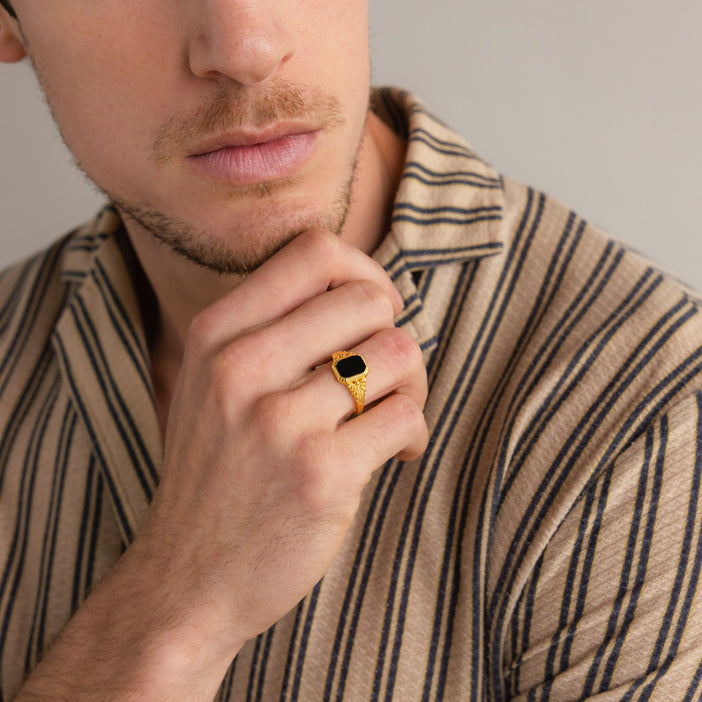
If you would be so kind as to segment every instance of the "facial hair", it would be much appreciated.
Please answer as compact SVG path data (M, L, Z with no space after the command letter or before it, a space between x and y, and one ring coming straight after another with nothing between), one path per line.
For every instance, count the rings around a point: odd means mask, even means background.
M175 253L195 264L222 274L247 275L300 233L317 227L341 234L351 201L358 156L361 146L362 129L356 145L343 169L336 195L332 202L323 209L303 211L281 203L275 196L295 186L295 176L270 183L228 189L227 198L231 200L258 197L261 201L261 218L254 234L242 231L241 223L236 221L236 215L225 231L217 234L200 229L190 222L171 216L145 202L129 202L116 193L105 191L126 220L132 220ZM344 124L341 107L335 95L318 89L274 80L264 88L224 89L209 103L192 115L171 119L155 132L151 159L158 168L188 152L189 146L212 136L236 130L256 129L285 120L301 120L322 125L328 133Z

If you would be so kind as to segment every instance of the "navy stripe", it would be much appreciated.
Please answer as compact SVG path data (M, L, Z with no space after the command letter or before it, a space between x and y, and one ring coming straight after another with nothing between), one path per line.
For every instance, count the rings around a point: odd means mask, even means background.
M314 617L322 584L320 581L314 588L312 592L308 597L308 606L300 640L300 643L297 654L297 661L293 683L291 697L292 700L298 700L306 655Z
M124 348L132 362L146 389L153 399L153 386L150 373L150 361L143 343L114 287L101 263L96 261L96 271L93 275L105 301L105 306L113 323L116 332L122 341Z
M85 589L82 597L86 597L95 582L95 568L97 556L98 540L101 525L105 517L103 510L104 487L105 483L102 473L98 470L95 459L92 455L87 469L96 475L95 504L91 530L90 531L90 541L87 560L85 568ZM112 524L112 514L110 510L109 519Z
M78 230L73 231L75 232L68 235L68 244L67 251L69 252L74 250L74 246L80 250L83 245L90 245L93 243L101 243L115 235L111 232L92 232L84 234L76 233ZM103 213L110 210L112 208L107 207L103 209ZM113 214L117 212L112 209ZM102 217L102 212L100 216Z
M496 242L485 242L487 243L453 248L445 248L441 250L433 249L423 249L401 250L384 268L389 271L393 270L397 264L406 262L421 257L436 257L430 259L430 265L434 266L439 265L445 262L451 263L460 262L473 255L485 251L492 251L496 253L502 251L503 247L502 243ZM411 263L400 269L401 272L413 269ZM394 280L398 275L394 273Z
M264 648L262 654L262 659L260 665L259 675L257 685L256 702L260 702L263 698L263 692L268 660L269 662L270 652L275 632L275 627L271 627L265 634L264 643Z
M406 165L406 171L409 169L415 169L428 176L435 179L439 179L468 178L472 180L482 181L484 185L501 187L501 180L497 177L485 175L477 172L466 170L457 170L451 171L445 170L439 171L433 170L418 162L414 161L409 161Z
M438 153L449 155L458 156L463 158L477 161L482 163L482 160L470 149L463 143L459 141L440 139L427 130L420 128L415 128L410 131L408 141L422 143Z
M527 651L529 646L530 641L529 636L531 628L531 624L534 614L536 593L543 563L543 557L537 561L533 571L531 584L527 592L524 620L522 627L522 633L521 646L523 651ZM515 669L513 676L513 695L516 695L519 687L519 674L520 672L519 667Z
M393 215L392 219L393 223L405 222L425 226L440 224L465 225L491 221L497 221L501 220L501 214L485 215L477 215L473 217L460 218L444 217L438 217L423 219L416 218L409 215L401 215Z
M224 702L229 700L232 692L237 660L235 658L230 666L220 687L218 699Z
M246 697L246 702L252 702L254 693L254 689L256 678L257 668L259 664L262 644L263 635L258 635L255 640L255 645L252 659L252 663L249 669L247 690Z
M474 152L470 151L466 145L460 141L454 140L448 140L442 139L424 128L415 128L410 131L410 136L423 136L429 141L435 144L452 148L457 148L464 149L473 156L475 156Z
M479 436L478 445L482 447L486 440L489 429L494 424L496 412L503 396L532 335L553 302L563 280L564 276L581 236L584 223L577 229L567 250L566 243L571 237L575 219L571 212L550 262L533 306L528 316L503 373L496 383L490 402L486 407L478 426L483 429L475 434ZM507 445L504 441L500 447L498 463L495 473L495 483L498 488L493 492L490 509L489 523L494 522L501 502L499 487L503 482L507 464ZM530 231L529 242L532 241L542 216L543 199L539 199L539 207ZM511 432L519 403L519 390L514 396L508 413L513 415L509 422L509 432ZM520 269L524 264L524 257L528 249L524 250L520 264ZM511 288L505 304L513 297ZM536 356L541 356L543 349ZM546 295L550 287L550 295ZM520 386L525 383L522 379ZM482 454L482 448L478 454Z
M442 411L442 415L437 423L437 427L443 427L443 438L440 448L435 447L439 437L432 436L425 455L426 459L438 449L438 455L442 455L448 440L460 415L460 408L465 404L466 396L459 396L456 389L462 387L468 388L465 392L470 393L474 383L466 381L466 377L480 346L486 336L488 321L491 317L505 283L508 270L512 265L517 246L532 211L533 199L533 192L529 191L526 205L520 226L515 237L515 246L510 249L505 266L502 271L499 282L494 291L487 311L454 385L454 391L450 394ZM448 665L448 652L452 638L453 620L449 617L446 624L444 651L439 678L440 684L445 679ZM479 652L478 648L473 648L473 660L471 666L471 694L479 694L478 686L479 664L477 658ZM460 489L456 489L449 524L457 524L459 496L464 492ZM448 561L455 532L451 530L446 540L444 562ZM453 612L458 589L454 587L451 594L449 610ZM476 621L471 635L476 636L480 626ZM456 561L454 574L460 570L460 564ZM473 479L473 473L468 478L469 490ZM463 470L459 476L459 481L463 482ZM474 371L472 378L476 377ZM443 689L439 694L443 695Z
M84 561L86 557L86 541L93 531L89 526L90 515L96 509L95 498L95 486L96 476L93 463L86 472L86 480L82 514L78 536L77 552L75 560L72 597L71 603L72 611L76 611L86 592L86 579L84 575Z
M454 144L451 148L446 148L435 144L423 135L419 134L420 135L410 135L408 141L422 143L433 151L439 154L460 157L477 161L481 160L467 149L458 144Z
M289 682L293 673L293 667L295 658L294 653L296 648L302 617L303 610L305 606L305 599L297 607L288 649L285 661L286 661L283 675L279 700L285 702L288 698L289 686Z
M440 266L444 266L460 264L473 260L492 257L502 252L502 246L486 245L483 247L477 248L469 253L471 255L459 254L452 258L445 257L441 259L414 259L410 256L407 261L401 265L404 267L396 269L390 276L394 282L404 273L427 269L431 267L436 268Z
M683 702L692 702L695 700L699 702L700 696L695 696L702 683L702 662L701 662L686 692Z
M416 205L409 203L403 203L401 202L396 204L395 211L400 210L409 210L418 213L427 214L450 213L469 215L484 213L502 213L502 206L488 206L473 208L464 208L452 206L434 207L429 208ZM439 251L443 252L445 249L443 248Z
M379 649L376 666L376 672L374 680L374 697L378 696L380 692L380 684L384 666L385 653L388 643L391 619L393 609L392 604L396 600L395 592L396 584L399 579L400 561L403 554L409 528L410 519L419 488L419 483L427 469L429 457L433 453L431 449L432 442L436 440L433 435L430 439L430 445L424 454L426 458L422 460L408 506L405 519L402 526L400 537L398 541L400 545L397 550L393 572L398 575L392 580L391 589L387 598L390 605L386 610L386 616L383 628L383 635ZM386 699L390 698L393 692L392 679L389 680L386 692ZM390 677L392 678L393 671L396 667L396 659L392 657L390 667ZM402 603L399 610L402 612ZM397 629L395 642L397 642ZM434 468L439 467L434 463ZM439 597L443 594L440 590ZM441 426L441 422L437 426Z
M503 500L512 484L511 480L518 472L537 442L540 434L567 399L572 395L614 335L626 321L633 310L639 308L649 297L660 282L656 279L644 291L639 290L647 278L638 281L630 293L621 304L588 339L566 367L554 387L533 417L524 433L517 443L514 453L512 472L503 491ZM613 392L619 380L633 363L637 356L681 308L677 307L664 316L639 344L632 355L618 370L601 395L597 402L602 403L607 395ZM545 477L540 488L545 489L549 476L557 471L559 461L568 453L573 437L585 430L586 424L584 418L571 438L565 444L551 470ZM587 410L588 415L595 411L595 405ZM613 272L613 268L609 269L607 279ZM613 265L618 265L619 260L618 256Z
M76 252L76 251L92 253L99 249L102 244L98 241L92 241L84 243L73 242L70 247L70 252Z
M456 186L469 186L472 188L480 188L493 190L497 190L501 189L501 185L497 183L492 184L480 181L467 176L462 178L445 179L439 182L431 180L421 175L409 172L402 176L402 180L415 180L428 187L434 188Z
M41 658L46 641L45 636L49 594L53 590L51 585L63 496L66 476L69 465L70 448L77 419L68 406L64 411L56 458L56 469L50 497L50 508L42 546L40 574L36 601L39 606L35 609L25 665L27 671L31 670L31 662L30 653L36 644L36 659Z

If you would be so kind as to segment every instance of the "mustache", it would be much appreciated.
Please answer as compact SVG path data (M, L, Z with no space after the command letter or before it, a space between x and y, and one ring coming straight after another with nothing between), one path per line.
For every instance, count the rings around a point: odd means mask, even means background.
M279 79L275 79L265 87L241 88L223 87L211 101L190 115L173 117L155 132L153 144L153 159L159 166L178 154L182 154L189 146L204 138L235 130L252 130L282 121L300 121L329 128L341 126L345 122L340 101L334 93L315 87L286 82Z

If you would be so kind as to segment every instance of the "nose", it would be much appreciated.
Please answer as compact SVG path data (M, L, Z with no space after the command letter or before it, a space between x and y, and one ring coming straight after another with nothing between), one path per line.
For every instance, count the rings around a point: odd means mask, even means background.
M225 77L244 86L250 86L264 81L275 74L294 53L294 43L284 13L279 9L285 5L286 0L196 0L191 6L196 15L193 25L195 29L189 42L189 66L192 73L200 77L214 79Z

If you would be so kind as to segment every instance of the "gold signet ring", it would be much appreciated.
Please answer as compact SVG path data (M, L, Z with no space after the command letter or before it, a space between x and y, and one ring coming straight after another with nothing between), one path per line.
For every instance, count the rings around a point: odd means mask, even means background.
M345 385L349 391L353 398L355 406L354 413L357 415L363 412L365 399L366 385L366 378L368 374L368 367L364 359L361 355L345 351L340 351L332 354L332 370L337 381Z

